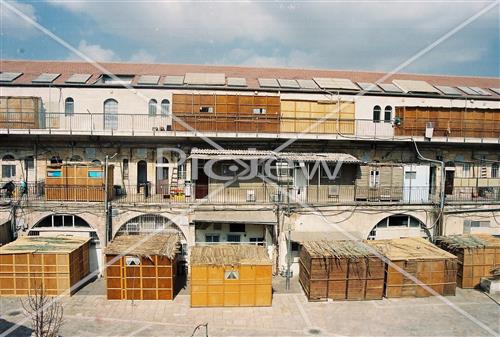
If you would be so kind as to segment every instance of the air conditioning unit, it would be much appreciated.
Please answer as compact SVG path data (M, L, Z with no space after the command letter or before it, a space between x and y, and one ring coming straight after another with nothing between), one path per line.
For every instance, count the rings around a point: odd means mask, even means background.
M249 202L255 202L256 200L255 190L247 190L246 193L246 201Z
M431 138L433 137L434 123L432 122L426 122L425 137L430 139Z
M335 185L330 185L328 188L328 194L329 198L336 197L340 196L339 195L339 186Z

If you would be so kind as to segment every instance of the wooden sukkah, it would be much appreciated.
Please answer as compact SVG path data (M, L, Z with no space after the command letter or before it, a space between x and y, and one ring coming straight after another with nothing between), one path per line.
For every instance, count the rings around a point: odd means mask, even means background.
M376 249L392 263L386 263L385 292L385 297L424 297L435 295L428 288L432 289L440 295L454 295L456 286L457 260L456 256L439 248L425 239L421 238L404 238L400 239L367 241L367 243Z
M179 236L175 234L158 234L154 235L119 235L109 245L105 251L107 263L107 299L166 300L173 300L176 274L176 267L179 250Z
M191 267L191 306L195 307L218 306L222 307L231 306L270 306L272 302L272 262L265 247L240 244L242 245L224 245L196 246L192 248L190 261Z
M482 277L487 277L491 276L491 270L500 267L500 238L486 234L468 234L466 235L457 235L443 236L436 238L436 242L441 248L450 252L456 255L458 259L457 283L460 288L473 288L479 285Z
M300 265L299 280L309 300L314 301L331 299L338 300L360 300L381 299L383 295L384 281L384 263L374 254L374 250L361 241L311 241L303 243L300 254Z

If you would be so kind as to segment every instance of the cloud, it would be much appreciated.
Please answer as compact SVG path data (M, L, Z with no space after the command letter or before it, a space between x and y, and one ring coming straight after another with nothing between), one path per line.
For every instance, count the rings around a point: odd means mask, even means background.
M392 3L386 2L360 3L318 3L298 2L293 4L260 2L215 3L171 2L121 2L117 4L113 2L78 1L72 2L59 1L52 4L63 8L78 17L84 17L93 23L93 27L102 35L118 38L123 47L120 54L122 59L127 59L126 52L135 60L187 63L206 63L266 66L287 66L379 70L389 71L489 4L482 2L469 2L457 4L449 2L424 2ZM479 63L483 55L492 55L490 62L494 64L499 57L500 13L494 9L448 40L454 43L445 43L405 70L424 69L428 72L446 72L443 56L450 63L464 65L463 70L473 69L470 65Z
M97 44L90 44L85 40L81 40L77 48L79 52L92 59L96 61L104 62L115 61L119 61L119 59L113 50L104 48ZM77 55L72 52L68 59L75 59L75 58L79 59L81 58Z
M29 22L22 17L24 16L36 22L37 18L35 14L35 9L32 5L15 1L9 1L7 5L3 0L0 4L0 20L2 27L2 34L7 35L23 40L30 38L37 33L36 28ZM17 13L10 8L11 6L21 13Z
M139 63L152 63L156 62L156 57L148 52L142 49L137 52L133 54L132 55L129 60L130 62Z

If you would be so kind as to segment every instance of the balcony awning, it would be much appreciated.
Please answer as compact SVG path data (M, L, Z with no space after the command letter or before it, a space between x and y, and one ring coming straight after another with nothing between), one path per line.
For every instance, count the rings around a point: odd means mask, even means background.
M214 149L193 149L189 158L192 159L198 159L209 160L213 159L218 160L242 160L263 159L261 160L271 159L301 162L315 162L319 161L330 162L359 163L362 161L349 154L341 153L311 153L307 152L303 153L295 152L279 152L255 150L228 150L224 149L220 150Z

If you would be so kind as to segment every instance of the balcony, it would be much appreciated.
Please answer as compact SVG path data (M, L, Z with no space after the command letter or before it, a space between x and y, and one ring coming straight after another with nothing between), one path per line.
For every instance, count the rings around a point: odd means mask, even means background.
M109 191L113 196L112 203L120 205L175 204L181 205L198 204L241 204L247 205L251 204L332 205L374 204L428 205L439 203L439 196L429 192L429 187L390 187L377 189L350 185L310 186L299 188L266 185L248 188L234 187L202 186L189 185L179 186L176 193L170 193L168 186L147 185L147 189L143 186L115 186L114 191ZM42 182L28 184L26 191L18 183L12 191L4 189L0 190L0 200L4 205L10 202L25 201L41 203L103 203L102 199L98 201L94 196L102 194L104 188L100 186L70 187L48 187ZM493 204L500 203L500 187L462 187L444 199L447 204ZM59 195L59 199L53 197Z

